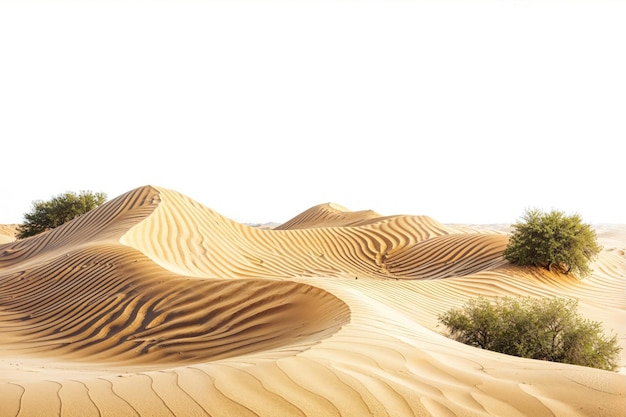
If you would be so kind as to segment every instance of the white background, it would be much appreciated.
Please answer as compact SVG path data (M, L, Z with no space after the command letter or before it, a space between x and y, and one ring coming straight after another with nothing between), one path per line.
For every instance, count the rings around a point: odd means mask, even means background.
M243 222L283 222L314 205L332 201L353 210L371 209L383 214L425 214L445 223L509 223L518 220L526 208L556 209L579 214L589 223L626 223L623 145L626 133L626 2L592 1L353 1L2 1L0 7L0 223L20 223L34 200L45 200L65 191L98 190L113 198L136 187L149 184L177 190L232 219Z

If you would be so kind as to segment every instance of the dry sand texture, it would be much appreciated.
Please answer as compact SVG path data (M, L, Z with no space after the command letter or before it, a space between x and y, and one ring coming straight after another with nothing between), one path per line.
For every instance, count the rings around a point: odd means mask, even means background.
M313 207L272 231L239 224L172 190L145 186L122 195L91 212L48 233L21 241L0 243L0 416L458 416L626 416L626 375L577 366L522 359L468 347L442 336L436 317L440 313L480 294L491 297L504 295L577 297L584 315L619 333L621 345L626 347L625 226L608 226L597 229L604 250L596 263L594 275L582 281L541 271L514 267L501 259L508 237L495 229L443 225L426 216L382 216L372 211L352 212L331 203Z

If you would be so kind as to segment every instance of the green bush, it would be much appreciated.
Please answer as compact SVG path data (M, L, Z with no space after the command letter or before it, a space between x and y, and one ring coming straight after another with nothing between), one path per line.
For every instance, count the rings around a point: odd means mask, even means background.
M577 312L578 303L576 300L522 297L518 298L507 297L497 298L492 302L482 297L468 300L462 309L451 309L437 318L448 328L450 337L465 344L506 354L527 358L573 364L615 371L619 366L619 356L621 349L617 342L617 334L610 337L604 335L601 323L582 318Z
M99 192L95 193L89 191L81 191L80 193L68 192L58 195L47 201L43 201L39 200L32 203L32 211L28 213L24 214L24 223L18 226L16 238L21 239L36 235L59 226L103 204L107 198L107 194Z
M521 265L528 265L544 267L550 271L554 269L566 273L573 273L582 277L591 273L590 263L594 261L602 248L597 242L596 233L590 225L583 223L581 217L577 214L568 217L562 211L552 211L547 214L535 209L526 211L522 218L523 222L515 223L506 248L503 254L505 259L513 263Z

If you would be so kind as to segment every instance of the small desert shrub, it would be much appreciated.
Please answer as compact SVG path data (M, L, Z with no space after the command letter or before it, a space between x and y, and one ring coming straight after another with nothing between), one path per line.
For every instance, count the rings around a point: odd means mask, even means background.
M583 223L581 217L577 214L569 216L560 211L554 210L548 213L544 213L539 210L535 209L526 211L521 221L512 225L513 230L509 237L509 242L503 254L504 258L515 264L524 265L540 266L550 270L554 269L565 273L573 273L583 277L591 272L590 263L595 260L602 248L597 242L595 230L588 224Z
M480 297L476 299L470 299L461 309L452 309L439 316L439 321L447 327L451 338L472 346L521 357L579 365L614 371L619 367L619 354L621 350L617 342L617 334L610 337L604 335L601 323L582 318L577 312L578 301L559 298L501 297L491 302L485 298Z

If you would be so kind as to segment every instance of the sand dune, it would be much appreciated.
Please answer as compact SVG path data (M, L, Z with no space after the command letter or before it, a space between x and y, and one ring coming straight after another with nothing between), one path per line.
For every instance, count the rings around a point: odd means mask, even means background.
M522 359L468 347L443 337L436 315L475 296L523 295L577 297L584 315L619 333L621 346L626 347L626 227L607 225L596 229L604 248L591 277L584 280L511 265L501 258L508 237L498 229L444 225L427 216L383 216L373 211L352 212L336 204L320 204L271 230L239 224L173 190L148 186L125 193L95 210L45 234L14 242L9 237L0 243L0 416L335 416L626 416L626 375L577 366Z

